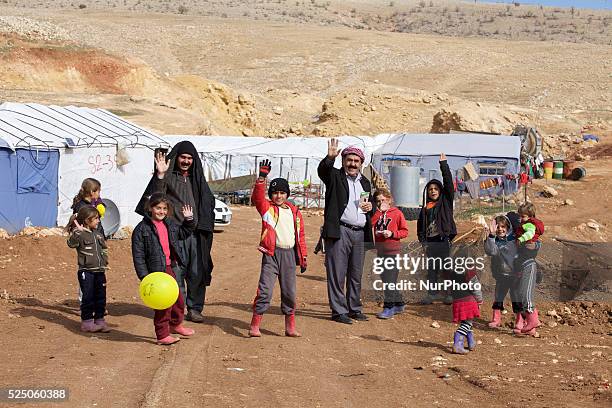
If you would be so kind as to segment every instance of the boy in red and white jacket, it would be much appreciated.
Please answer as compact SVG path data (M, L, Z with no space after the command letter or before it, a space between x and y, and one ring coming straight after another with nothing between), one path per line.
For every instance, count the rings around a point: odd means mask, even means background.
M400 253L401 246L400 240L408 236L408 232L407 223L402 212L397 208L393 206L393 199L391 194L388 190L380 189L374 193L373 198L377 206L377 210L372 218L372 223L374 231L374 239L377 250L377 257L389 257L393 258ZM402 313L405 307L405 303L402 298L400 291L396 290L389 290L385 284L384 296L384 304L383 311L377 314L377 317L381 319L390 319L396 314ZM389 269L385 268L382 274L382 280L384 284L392 283L396 283L399 271L396 267Z
M281 289L281 309L285 317L285 335L291 337L298 337L302 335L296 331L295 324L296 290L296 265L300 266L302 273L307 269L306 257L307 251L305 241L303 218L298 208L287 201L290 191L288 181L282 178L275 178L270 184L268 191L269 200L265 198L266 178L272 168L269 160L260 161L259 176L255 183L252 194L252 200L262 218L262 229L260 243L258 249L263 253L260 277L256 296L253 303L253 313L249 333L249 337L261 337L261 332L259 327L264 313L269 308L276 278L278 277Z

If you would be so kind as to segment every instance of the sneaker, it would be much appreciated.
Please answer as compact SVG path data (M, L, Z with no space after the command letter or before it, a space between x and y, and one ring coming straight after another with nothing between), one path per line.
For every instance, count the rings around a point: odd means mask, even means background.
M81 323L81 331L84 332L88 332L92 333L94 332L98 332L102 330L102 327L94 323L94 319L89 319L87 320L83 320Z
M351 312L353 313L349 313L348 317L355 320L360 321L368 321L368 317L364 314L360 312Z
M348 324L353 324L353 320L350 318L345 314L341 314L341 315L334 316L333 315L332 320L339 323Z
M204 321L204 316L199 311L195 310L189 310L186 316L185 315L185 320L191 321L195 323L203 323Z
M400 314L404 312L405 310L405 305L397 305L393 307L395 315L396 314Z
M104 333L108 333L111 332L111 329L107 324L105 320L106 319L94 319L94 324L100 327L100 332Z
M382 319L384 320L393 318L393 317L395 313L395 308L393 307L389 308L384 308L383 311L377 314L377 318Z

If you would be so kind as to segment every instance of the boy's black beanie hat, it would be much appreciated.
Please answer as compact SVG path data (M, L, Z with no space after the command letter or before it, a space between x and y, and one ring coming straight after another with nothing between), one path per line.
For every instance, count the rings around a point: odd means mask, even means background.
M290 191L289 184L287 180L283 178L277 178L272 180L269 186L268 193L269 198L272 198L272 194L279 191L284 192L289 196L290 195Z

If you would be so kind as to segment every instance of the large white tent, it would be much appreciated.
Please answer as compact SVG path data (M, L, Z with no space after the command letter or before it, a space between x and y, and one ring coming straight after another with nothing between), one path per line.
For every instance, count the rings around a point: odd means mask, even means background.
M20 149L26 149L32 151L59 151L59 163L57 187L58 198L57 225L65 225L71 213L72 199L77 193L84 178L91 177L99 180L102 185L102 197L113 201L118 209L122 225L135 225L141 217L134 213L134 209L152 173L153 165L153 149L157 147L168 147L167 143L156 134L123 119L105 110L69 106L65 107L14 103L7 103L0 104L0 147L13 152ZM116 159L119 149L128 155L129 162L119 166ZM24 227L22 220L13 220L13 224Z
M293 182L308 180L314 183L320 183L317 173L317 167L322 158L327 154L329 138L319 137L297 137L274 139L260 137L220 136L207 136L173 135L163 137L172 145L183 140L188 140L192 142L200 154L206 174L209 180L216 180L242 176L256 173L259 160L268 159L273 160L271 177L284 177ZM369 164L371 155L378 147L383 146L393 135L383 135L375 137L365 136L360 137L352 136L339 136L339 147L356 146L364 150L366 157L366 165ZM339 157L336 164L340 165Z

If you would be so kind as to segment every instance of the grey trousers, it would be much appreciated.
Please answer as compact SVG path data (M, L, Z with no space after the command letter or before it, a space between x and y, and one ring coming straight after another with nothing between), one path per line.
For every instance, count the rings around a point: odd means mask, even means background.
M197 241L196 236L193 234L186 239L178 242L182 247L181 249L188 260L188 264L174 268L178 285L188 310L193 310L202 313L206 294L206 287L203 275L198 273L198 262Z
M524 262L521 267L522 274L520 279L518 293L519 298L522 305L522 311L531 313L535 310L534 293L536 284L537 266L536 262L532 259Z
M270 306L272 298L274 285L277 278L279 280L281 292L281 310L284 315L290 315L295 313L296 301L296 268L295 249L276 248L273 256L264 254L262 258L262 262L259 282L256 296L253 305L253 309L256 314L262 314L266 312Z
M364 232L354 230L340 225L340 238L336 240L326 239L325 244L326 251L325 262L327 277L327 284L329 304L333 317L343 314L362 312L362 305L360 296L364 257Z

